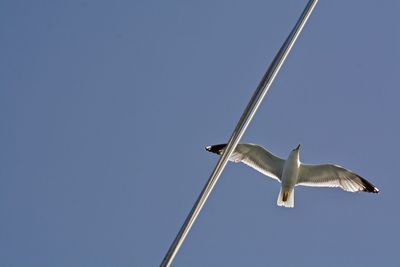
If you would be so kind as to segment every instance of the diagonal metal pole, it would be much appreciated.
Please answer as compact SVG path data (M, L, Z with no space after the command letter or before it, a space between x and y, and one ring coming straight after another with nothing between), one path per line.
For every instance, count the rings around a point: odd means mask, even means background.
M239 142L254 115L273 81L296 40L317 3L319 0L310 0L302 13L295 26L278 52L264 75L240 119L228 142L226 147L219 160L210 177L186 219L174 241L168 251L160 266L162 267L166 267L170 266L179 249L206 201L227 163L230 156Z

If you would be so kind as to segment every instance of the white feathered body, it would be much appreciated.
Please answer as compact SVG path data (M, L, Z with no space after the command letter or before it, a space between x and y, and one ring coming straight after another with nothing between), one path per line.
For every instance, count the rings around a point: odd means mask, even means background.
M297 183L299 175L300 166L299 155L299 150L295 148L290 154L284 164L281 180L281 189L277 201L277 205L292 208L294 207L294 188Z

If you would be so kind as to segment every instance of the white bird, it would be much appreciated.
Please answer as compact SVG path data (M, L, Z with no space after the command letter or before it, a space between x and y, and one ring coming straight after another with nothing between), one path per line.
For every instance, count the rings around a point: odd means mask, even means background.
M294 207L294 187L298 185L316 187L341 187L344 191L354 192L363 191L365 192L378 193L379 189L363 178L355 173L340 166L331 164L322 164L314 165L301 163L299 158L300 144L291 152L286 160L280 158L274 155L261 146L254 144L238 144L231 156L229 160L236 163L241 162L251 167L265 175L278 180L281 184L281 189L277 201L277 205L292 208ZM207 151L220 155L224 151L226 144L220 144L205 147Z

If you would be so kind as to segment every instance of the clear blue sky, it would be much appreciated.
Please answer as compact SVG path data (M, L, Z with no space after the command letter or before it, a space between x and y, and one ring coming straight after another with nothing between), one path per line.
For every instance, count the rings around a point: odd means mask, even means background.
M262 75L304 8L306 1L9 1L0 2L0 266L57 266L157 266L161 261L217 161L217 157L203 150L206 145L226 142ZM395 0L373 1L321 0L243 138L243 142L259 143L284 158L298 143L302 144L301 160L310 163L337 163L359 173L381 189L381 194L349 193L336 189L296 188L295 209L286 209L275 206L280 184L245 166L229 164L176 258L173 266L399 266L400 214L399 210L400 92L399 88L400 58L400 2Z

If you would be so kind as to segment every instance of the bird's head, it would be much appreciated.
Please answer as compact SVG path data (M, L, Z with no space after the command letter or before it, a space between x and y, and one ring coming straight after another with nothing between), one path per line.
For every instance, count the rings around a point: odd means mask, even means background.
M291 158L296 158L299 162L299 157L300 149L301 145L299 143L298 146L292 150L292 151L289 156Z
M296 148L293 149L293 151L299 151L301 146L301 144L298 144Z

